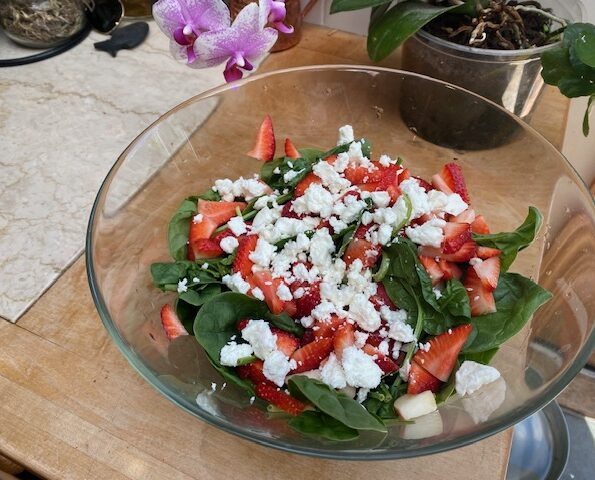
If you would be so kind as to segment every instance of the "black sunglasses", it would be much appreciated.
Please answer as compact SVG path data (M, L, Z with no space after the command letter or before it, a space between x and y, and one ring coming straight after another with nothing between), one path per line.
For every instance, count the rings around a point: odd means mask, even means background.
M88 4L87 12L87 17L91 26L97 31L101 33L108 34L114 31L118 26L124 15L124 7L121 0L91 0Z

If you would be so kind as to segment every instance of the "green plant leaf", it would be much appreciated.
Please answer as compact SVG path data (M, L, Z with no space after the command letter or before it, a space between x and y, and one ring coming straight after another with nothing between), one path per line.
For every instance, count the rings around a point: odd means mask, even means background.
M471 318L471 312L469 300L466 289L461 282L455 279L451 279L446 283L445 287L442 291L442 296L437 300L443 312L447 312L454 317L460 317Z
M321 411L348 427L357 430L371 430L386 433L388 428L378 419L372 415L358 402L344 394L338 392L321 382L303 375L297 375L290 378L288 382L288 386L291 394L299 398L305 399L311 403Z
M474 339L465 346L462 351L463 354L485 352L496 348L520 331L524 325L528 322L536 310L553 296L541 287L522 275L511 273L505 273L500 276L498 286L494 292L497 311L494 313L470 318L469 323L473 324L477 333Z
M347 11L357 10L365 8L374 7L380 5L386 4L390 4L392 0L333 0L331 4L330 11L331 14Z
M185 292L180 293L179 296L180 299L189 304L197 307L202 305L208 301L221 293L221 285L212 283L210 284L203 285L196 289L189 289Z
M502 251L501 260L501 272L506 272L515 259L518 252L529 246L533 241L541 226L543 218L538 209L534 207L529 207L529 211L527 216L523 223L515 230L511 232L503 232L491 234L473 234L473 238L478 245L499 249Z
M295 430L308 435L319 436L335 441L342 441L353 440L359 436L358 431L343 424L334 418L319 411L304 411L296 417L289 420L288 425Z
M457 7L457 5L451 5L440 7L431 5L425 2L417 0L411 0L399 3L391 8L379 19L370 25L368 35L367 46L369 57L374 61L379 61L385 58L403 43L408 38L432 20L443 13Z
M589 97L588 103L583 120L582 127L583 134L586 138L589 134L590 130L589 122L589 118L593 107L593 105L595 102L595 94Z
M499 347L495 347L495 348L481 352L462 354L459 357L460 364L464 361L472 361L486 365L488 365L499 350Z
M488 6L490 0L465 0L465 2L453 9L451 13L463 14L464 15L475 16L479 10Z
M577 37L573 43L574 50L578 59L583 63L591 68L595 68L595 26L590 24L581 24L581 30Z
M186 260L187 256L187 244L190 226L190 219L197 213L197 203L198 197L193 196L185 199L181 204L169 223L168 232L168 243L170 255L176 260Z
M448 380L436 394L435 396L435 400L438 405L443 403L447 401L451 397L455 391L456 385L456 373L459 368L462 362L459 358L456 363L454 368L450 375Z
M154 285L163 290L167 290L166 286L174 284L177 288L178 281L184 278L191 280L194 278L199 278L199 285L203 286L207 284L219 283L219 279L214 277L211 273L200 268L200 266L194 262L184 260L175 262L161 263L160 262L152 264L150 269Z
M253 385L250 381L242 379L238 376L232 368L226 367L219 364L219 362L215 361L207 355L208 359L212 366L224 379L233 384L245 390L249 395L254 395L254 389Z

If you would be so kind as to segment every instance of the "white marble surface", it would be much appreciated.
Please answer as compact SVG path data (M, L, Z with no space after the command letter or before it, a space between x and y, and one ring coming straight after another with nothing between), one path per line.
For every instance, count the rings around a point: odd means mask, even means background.
M0 316L14 322L82 251L89 213L100 184L121 151L147 126L172 107L189 97L222 83L221 69L194 70L177 63L169 56L167 40L151 21L151 31L146 42L134 50L122 50L115 59L93 48L93 43L107 38L94 32L81 44L62 55L31 65L0 69ZM0 36L0 55L4 58L14 57L15 49L8 46L6 38Z

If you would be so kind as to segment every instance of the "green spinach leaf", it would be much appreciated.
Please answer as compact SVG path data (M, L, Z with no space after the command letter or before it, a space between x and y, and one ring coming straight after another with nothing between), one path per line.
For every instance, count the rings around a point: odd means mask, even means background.
M319 411L304 411L299 415L289 420L288 425L295 430L308 435L319 436L335 441L342 441L353 440L359 436L358 431L345 425L334 418Z
M469 300L466 289L460 281L455 279L447 280L445 287L442 291L438 302L443 312L448 312L451 316L456 317L471 318L471 312Z
M233 384L245 390L249 395L254 395L254 389L253 384L249 381L241 378L237 375L233 369L228 367L222 366L219 362L214 360L209 356L207 355L208 359L212 366L224 379Z
M486 365L488 365L498 351L500 347L495 347L495 348L481 352L473 353L461 354L459 357L459 362L461 363L464 361L472 361Z
M202 305L209 300L221 293L221 285L212 283L211 284L199 285L196 290L191 288L186 291L179 294L179 298L185 302L189 304L197 307Z
M197 213L197 203L198 197L193 196L185 199L181 204L169 223L168 232L168 243L170 255L176 260L186 260L187 256L187 244L189 233L191 218Z

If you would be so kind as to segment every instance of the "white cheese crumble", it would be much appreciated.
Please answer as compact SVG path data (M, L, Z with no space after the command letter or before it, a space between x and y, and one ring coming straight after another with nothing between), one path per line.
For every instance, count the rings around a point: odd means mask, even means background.
M359 388L357 392L356 401L358 401L358 403L363 403L366 399L369 393L370 389L368 388Z
M447 213L456 216L467 210L468 206L462 199L460 195L456 193L448 195L448 200L443 210Z
M399 374L402 380L406 382L408 381L408 379L411 367L409 360L405 360L399 370Z
M384 154L380 156L379 161L380 165L384 167L388 167L394 162L388 155Z
M275 254L277 247L271 244L262 238L258 238L256 247L254 251L249 254L249 259L259 266L264 268L268 268Z
M227 224L232 233L236 236L244 235L247 231L246 224L241 216L237 216L230 219Z
M348 318L354 321L363 331L374 332L379 328L381 323L381 319L373 304L368 299L364 294L359 293L355 295L349 307Z
M361 350L354 346L351 346L344 349L342 355L342 364L344 371L347 384L354 387L373 388L377 387L381 381L382 371L374 361L374 359Z
M379 191L377 192L371 192L370 196L376 207L383 208L387 207L389 205L390 201L390 196L388 192L384 191Z
M353 127L350 125L345 125L339 128L339 137L337 143L337 145L341 145L355 141L354 140L354 134Z
M264 294L260 288L256 287L254 287L251 291L252 295L257 299L263 301L265 300L265 298Z
M323 218L327 218L331 215L334 201L332 194L321 185L317 183L313 183L308 187L303 195L293 201L292 210L298 214L306 214L310 213L317 214Z
M321 379L326 384L333 388L339 389L347 386L347 383L344 370L341 364L334 353L331 353L327 359L323 363L320 370Z
M276 345L277 337L272 332L268 323L263 320L250 320L245 328L241 332L241 337L252 346L255 356L261 359L265 359L269 355L276 349Z
M443 229L447 222L439 218L432 218L421 225L414 227L406 227L405 232L411 241L419 245L436 247L440 247L444 237Z
M332 262L331 254L335 251L335 245L327 228L321 228L315 232L310 241L310 258L314 266L321 267L329 266Z
M295 360L291 360L282 352L278 350L274 350L265 358L263 366L263 373L265 377L280 387L285 383L285 378L288 373L297 366Z
M464 361L460 368L457 371L455 377L455 384L456 392L462 396L473 393L485 385L495 381L500 377L499 371L493 367L475 362L471 361Z
M388 337L403 343L407 343L417 341L412 328L410 325L400 321L396 321L392 323L391 322L388 333Z
M247 343L239 344L233 341L232 341L221 349L220 354L220 361L221 365L235 367L240 359L251 356L253 352L253 349L251 345Z
M313 171L321 180L322 184L326 187L333 193L338 194L351 186L351 183L345 178L341 177L334 167L325 161L321 161L313 166Z
M291 301L293 298L291 292L287 286L283 283L281 283L278 287L276 291L276 293L279 299L283 301Z
M433 292L436 299L439 300L443 295L439 288L432 288Z
M473 266L481 264L483 261L483 260L477 257L476 257L469 259L469 265Z
M245 294L250 290L250 285L242 278L241 273L237 272L232 275L225 275L222 279L222 281L230 290Z
M184 278L180 280L177 285L177 289L178 293L183 293L187 291L188 289L187 285L188 283L188 279L186 278Z
M224 237L220 242L220 246L223 251L229 254L232 253L238 246L239 244L238 239L232 236L227 236L229 237Z
M256 178L248 179L241 177L237 181L232 181L229 179L222 179L216 180L213 190L219 193L223 201L232 201L237 197L242 197L248 201L256 197L258 197L270 191L270 187L265 183Z
M194 224L198 224L202 222L203 218L203 216L202 214L198 214L193 217L193 222Z
M402 193L408 196L412 205L412 220L432 211L428 200L428 196L417 180L413 178L409 178L400 183L399 187Z
M369 334L364 332L357 331L354 333L355 337L355 346L359 348L362 348L365 344L369 336Z

